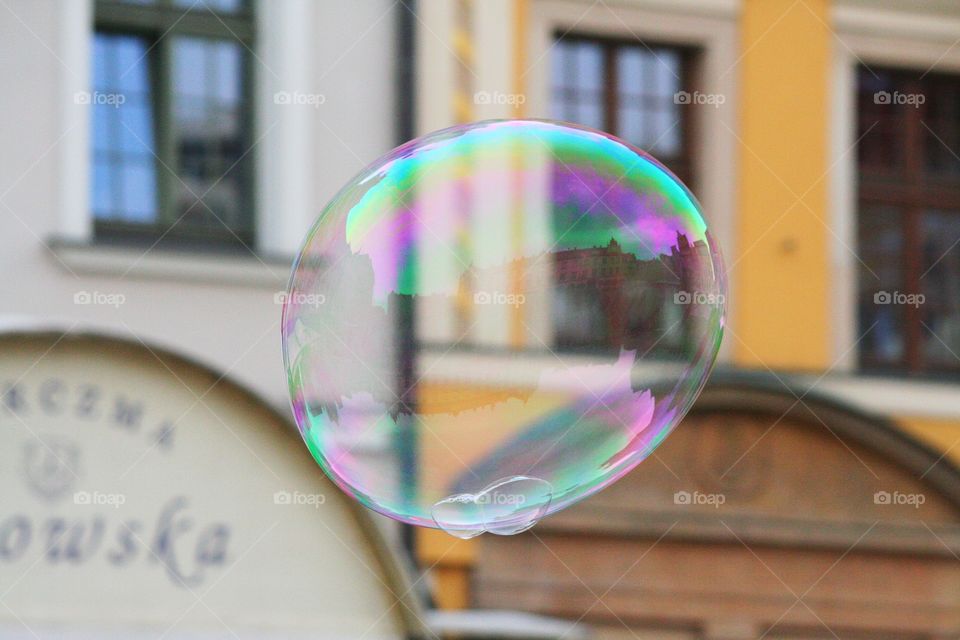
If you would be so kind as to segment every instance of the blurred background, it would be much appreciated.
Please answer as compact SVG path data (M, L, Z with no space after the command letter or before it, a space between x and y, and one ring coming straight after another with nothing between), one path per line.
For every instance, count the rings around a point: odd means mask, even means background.
M130 0L0 0L0 323L0 637L575 637L659 639L960 639L960 94L960 5L951 0ZM280 313L292 259L322 206L361 168L404 140L456 123L511 117L554 118L604 129L652 153L687 183L699 199L727 262L728 316L718 369L693 413L650 459L612 488L522 535L461 541L432 530L403 531L348 504L308 458L290 419L279 347ZM589 347L603 332L556 318L556 350ZM467 373L491 365L468 354L451 361ZM508 324L481 337L511 345Z

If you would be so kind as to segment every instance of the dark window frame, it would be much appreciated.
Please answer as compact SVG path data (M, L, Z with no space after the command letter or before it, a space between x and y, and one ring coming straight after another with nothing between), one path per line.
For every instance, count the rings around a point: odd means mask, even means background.
M893 132L894 143L878 147L862 143L857 162L857 232L860 243L864 241L866 211L872 208L888 207L897 212L902 248L898 269L900 287L890 287L889 283L877 282L877 288L886 291L897 288L904 294L922 294L925 269L923 253L923 225L925 214L935 210L952 210L960 217L960 173L953 176L939 174L926 166L928 145L942 144L927 130L929 101L916 105L893 105L880 103L868 86L880 73L891 82L893 90L907 96L934 95L941 83L953 83L955 92L960 86L960 76L896 68L868 68L861 66L858 71L857 92L857 116L858 138L869 136L874 125ZM859 369L866 373L920 377L960 376L960 363L943 364L925 361L923 354L925 304L921 305L906 304L896 310L902 313L903 352L898 361L886 360L870 349L866 340L859 350ZM857 295L858 305L869 304L870 291L863 281L868 277L861 274ZM858 320L858 331L862 334L870 327L863 315ZM889 109L885 116L869 117L871 112L880 113L883 108ZM892 161L882 155L893 148Z
M701 53L698 47L666 41L640 41L634 38L577 31L568 33L555 32L553 42L567 44L586 43L599 45L602 51L604 78L602 87L603 97L602 110L603 130L620 137L621 133L619 118L620 79L617 58L624 49L638 48L657 55L663 52L677 55L680 60L680 90L692 93L696 86L696 69ZM674 158L664 159L655 155L656 150L643 150L650 152L689 187L695 182L695 161L696 107L692 105L682 105L680 124L678 128L680 136L679 146L681 153ZM551 103L556 97L556 89L550 80Z
M680 69L679 90L693 94L696 89L697 71L702 51L697 47L665 41L642 42L635 38L585 32L559 32L554 33L554 44L588 43L600 46L604 76L600 89L602 96L602 129L619 137L622 132L619 121L620 99L622 94L619 73L618 56L626 49L639 49L655 55L668 52L678 56ZM696 145L697 119L703 107L683 103L679 108L679 154L671 158L661 157L655 149L644 149L661 162L685 184L693 189L696 182ZM604 353L624 338L624 328L617 325L623 314L623 309L628 303L623 291L605 291L598 300L608 320L605 334L610 343L572 341L569 336L559 336L553 347L559 351L571 353ZM690 347L691 337L685 322L679 329L679 345L672 345L658 337L650 352L651 357L670 359L680 358ZM558 88L551 77L549 83L551 104L556 100ZM568 77L562 89L575 92ZM672 327L661 327L665 332Z
M177 6L174 0L155 0L151 3L133 3L120 0L96 0L94 6L94 33L129 35L146 39L150 51L145 58L151 89L155 146L157 217L155 223L140 223L96 218L90 208L97 242L205 249L210 248L249 249L255 238L255 165L249 151L252 146L255 117L252 98L254 87L252 56L256 32L252 0L241 0L241 9L229 12L216 11L199 4L193 8ZM222 221L215 226L191 226L177 223L176 193L180 178L175 121L173 117L173 37L183 35L237 43L240 48L242 75L240 90L242 145L247 154L241 164L231 171L241 171L238 182L242 185L241 225L228 225Z

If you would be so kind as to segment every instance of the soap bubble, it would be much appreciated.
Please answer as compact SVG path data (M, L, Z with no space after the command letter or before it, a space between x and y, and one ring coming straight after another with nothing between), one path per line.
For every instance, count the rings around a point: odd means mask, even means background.
M295 265L283 312L283 350L296 422L312 455L334 482L362 504L401 522L442 529L464 538L482 533L513 534L609 485L650 455L684 416L699 393L714 362L722 334L725 285L720 256L694 197L677 178L652 157L609 135L582 127L546 121L488 121L439 131L403 145L367 167L336 195L311 229Z

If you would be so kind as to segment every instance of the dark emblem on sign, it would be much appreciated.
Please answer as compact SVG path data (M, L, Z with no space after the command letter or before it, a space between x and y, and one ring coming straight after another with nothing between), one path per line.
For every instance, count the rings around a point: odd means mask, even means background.
M54 501L68 494L79 474L79 463L80 453L79 446L74 442L65 440L59 435L55 441L34 437L23 446L23 472L28 488L45 500Z

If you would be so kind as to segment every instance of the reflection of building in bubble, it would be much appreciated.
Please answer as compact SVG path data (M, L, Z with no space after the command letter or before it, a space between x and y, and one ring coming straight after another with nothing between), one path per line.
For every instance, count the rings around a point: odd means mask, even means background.
M711 274L709 249L705 242L698 240L692 246L684 234L678 233L676 243L669 254L660 255L650 260L639 260L633 254L623 251L615 239L607 246L562 251L553 256L558 292L555 302L555 316L558 322L556 341L558 347L600 350L639 349L644 353L651 351L655 355L678 355L691 345L685 343L685 334L690 333L688 324L695 321L693 307L681 310L672 304L674 293L696 291L712 292L714 285L704 281L704 272Z

